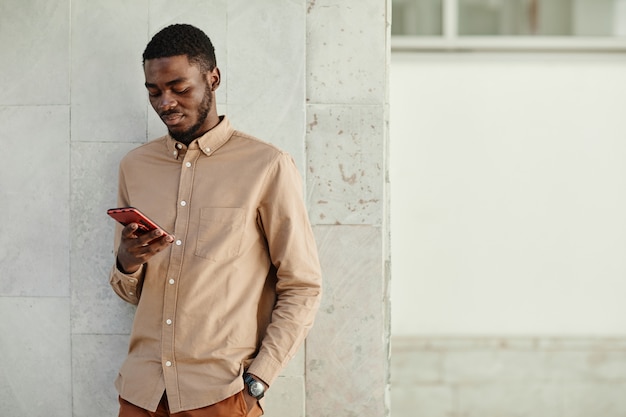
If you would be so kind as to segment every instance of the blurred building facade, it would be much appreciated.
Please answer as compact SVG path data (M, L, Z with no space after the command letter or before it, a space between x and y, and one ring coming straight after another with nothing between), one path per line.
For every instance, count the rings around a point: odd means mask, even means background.
M391 72L392 296L392 416L397 417L517 417L626 416L626 304L622 301L626 290L626 117L626 45L622 37L625 20L622 1L458 1L453 12L459 24L451 28L442 7L451 1L412 4L439 13L443 22L421 31L428 36L395 38ZM537 33L529 37L529 16L534 16ZM552 26L544 22L558 15ZM520 22L517 33L512 22Z

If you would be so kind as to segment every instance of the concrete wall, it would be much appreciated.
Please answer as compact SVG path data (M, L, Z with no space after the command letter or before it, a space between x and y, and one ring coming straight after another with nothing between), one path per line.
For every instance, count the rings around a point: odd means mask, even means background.
M622 53L609 54L537 53L392 54L391 88L392 277L392 409L394 417L441 416L453 417L622 416L626 413L624 368L626 364L626 280L626 239L626 143L623 136L626 131L626 56Z
M626 338L553 337L549 338L513 337L508 336L494 337L420 337L394 336L392 344L392 395L391 408L393 417L582 417L597 416L620 417L626 415L626 401L623 394L626 389Z
M304 348L269 393L267 416L381 416L387 414L388 351L387 278L388 250L386 171L388 40L387 6L385 1L273 0L254 2L239 0L191 0L174 2L162 0L3 0L0 4L0 140L7 156L0 166L0 198L5 219L0 230L0 356L5 360L0 373L0 414L5 415L62 416L116 416L116 396L112 384L125 353L134 309L113 296L106 279L112 261L112 223L104 211L115 204L118 161L128 150L165 131L147 104L140 55L151 35L167 24L184 21L202 27L214 41L223 78L217 97L219 112L228 114L236 127L291 151L306 180L306 194L323 264L326 293L317 323ZM356 374L362 383L353 383Z

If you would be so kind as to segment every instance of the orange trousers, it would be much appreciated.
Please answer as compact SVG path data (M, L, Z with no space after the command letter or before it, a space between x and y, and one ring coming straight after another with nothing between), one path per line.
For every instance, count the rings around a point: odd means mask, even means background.
M166 395L164 394L155 413L136 406L119 397L120 408L118 417L260 417L263 413L259 405L255 405L253 409L248 411L244 396L242 392L240 392L215 404L206 407L170 414Z

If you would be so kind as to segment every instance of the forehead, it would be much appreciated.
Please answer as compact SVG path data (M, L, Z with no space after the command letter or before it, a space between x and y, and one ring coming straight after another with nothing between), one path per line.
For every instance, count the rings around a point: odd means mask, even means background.
M167 82L179 79L201 79L202 77L198 66L190 63L186 55L158 58L146 60L144 64L144 70L146 82L156 84L162 82Z

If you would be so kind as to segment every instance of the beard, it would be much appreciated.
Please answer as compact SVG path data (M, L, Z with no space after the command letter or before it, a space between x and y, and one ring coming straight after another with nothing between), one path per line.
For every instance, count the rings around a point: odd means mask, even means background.
M198 118L195 124L188 129L181 132L174 132L168 128L168 131L171 137L177 141L183 143L188 146L193 140L199 136L198 132L208 116L212 103L212 97L211 90L207 82L205 88L204 96L198 108Z

